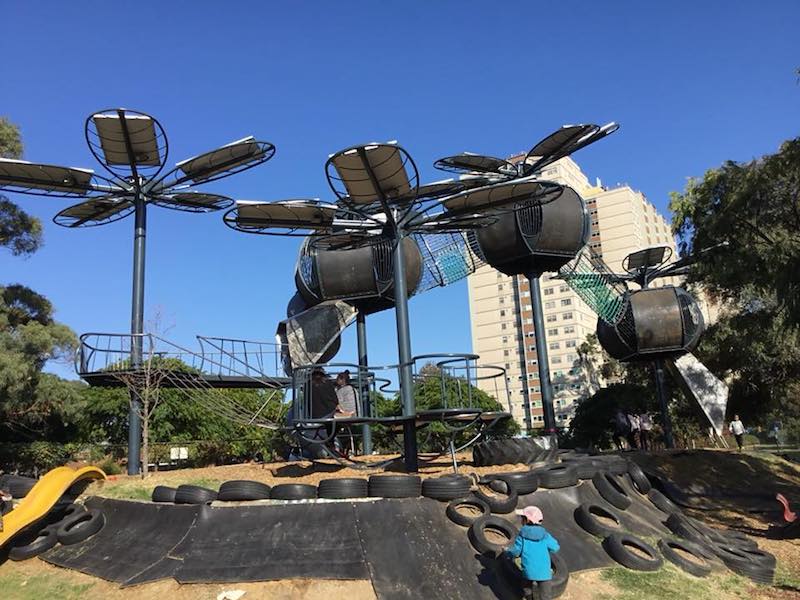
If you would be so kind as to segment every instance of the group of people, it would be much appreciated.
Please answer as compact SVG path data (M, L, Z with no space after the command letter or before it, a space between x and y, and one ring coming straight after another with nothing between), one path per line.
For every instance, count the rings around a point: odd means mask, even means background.
M617 409L613 418L614 432L613 439L617 450L624 450L624 441L627 441L629 448L633 449L652 450L652 440L653 420L651 415L645 412L641 413L625 412L621 409Z
M356 416L358 412L357 392L351 384L349 370L345 370L337 375L334 382L322 368L317 368L312 371L310 388L311 418L339 418Z

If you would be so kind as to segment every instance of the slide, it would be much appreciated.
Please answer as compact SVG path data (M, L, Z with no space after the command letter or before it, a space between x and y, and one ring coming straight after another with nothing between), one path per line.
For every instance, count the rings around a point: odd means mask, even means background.
M95 467L90 466L77 469L66 467L58 467L48 472L38 481L27 495L19 501L15 508L3 517L3 530L0 534L0 549L21 531L45 517L67 491L74 485L82 481L107 478L103 471Z
M714 375L692 354L688 353L673 361L666 361L667 368L688 395L696 400L708 418L718 436L722 436L723 432L728 394L728 386Z

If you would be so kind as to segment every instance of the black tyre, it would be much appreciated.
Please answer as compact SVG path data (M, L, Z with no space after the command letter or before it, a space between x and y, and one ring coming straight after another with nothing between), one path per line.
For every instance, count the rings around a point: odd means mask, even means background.
M8 558L15 561L20 561L35 557L52 548L58 543L57 527L53 526L49 526L41 530L33 540L25 544L11 548L8 554Z
M398 498L413 498L421 496L421 478L418 476L404 475L374 475L369 477L368 486L369 497Z
M603 546L610 557L620 564L630 569L642 571L656 571L663 565L663 560L654 548L642 540L634 536L620 533L614 533L603 540ZM635 548L638 552L631 551L630 547ZM647 558L640 555L645 554Z
M598 461L599 466L610 473L616 475L622 475L628 472L628 461L623 457L616 455L605 455L603 456L598 456L594 457L594 460Z
M718 531L716 536L714 538L718 543L736 546L740 548L754 550L758 549L758 543L747 535L745 533L733 530L728 530L726 531Z
M37 480L32 478L14 475L9 475L5 482L5 489L11 494L14 499L18 499L23 498L27 495L37 482Z
M551 597L554 598L560 597L564 592L567 586L569 579L569 571L564 561L559 554L550 553L552 574L551 585ZM500 562L503 577L517 587L524 590L530 583L525 577L521 570L511 558L503 556Z
M174 501L177 504L207 504L217 499L217 492L207 488L191 485L180 485L176 490Z
M271 488L270 495L270 499L287 500L313 499L317 497L317 487L313 485L292 483L293 484L282 484L276 485Z
M697 577L705 577L709 575L711 571L711 566L700 549L690 541L664 538L658 541L658 546L663 556L669 561L677 566L684 571ZM688 558L683 554L690 554L693 559Z
M774 580L774 568L765 565L755 561L739 548L732 546L720 545L716 547L717 555L729 569L735 573L743 576L763 585L771 585Z
M86 511L86 509L83 505L75 503L71 503L60 507L56 507L50 511L47 516L47 523L52 524L58 524L75 514L81 513Z
M470 493L473 483L471 478L467 476L453 474L435 478L424 479L421 490L423 496L442 501L448 501L465 496Z
M678 513L674 513L669 515L665 523L668 529L675 534L684 539L695 543L699 548L702 554L705 558L709 558L715 554L716 543L699 528L695 524L692 519L684 515Z
M474 492L475 496L486 503L490 508L491 512L497 514L507 514L513 512L518 503L518 495L512 484L505 494L486 488L489 486L479 485Z
M364 498L368 496L368 483L366 479L360 478L338 478L336 479L328 479L320 481L318 488L318 497L329 499Z
M104 514L98 509L90 509L82 513L78 513L64 520L59 526L57 530L57 537L59 542L63 545L69 545L78 543L85 540L94 535L102 529L106 522Z
M521 471L517 472L513 472L492 474L485 477L484 480L489 482L494 481L498 481L507 484L504 490L502 486L498 487L492 487L493 490L507 493L509 485L513 486L518 495L524 495L532 493L538 489L539 483L539 476L534 471Z
M503 518L489 515L479 518L473 522L468 531L468 537L474 549L481 554L487 554L494 555L503 551L508 545L512 543L518 533L518 529L511 523Z
M634 487L640 494L645 495L652 489L651 483L639 465L629 460L628 465L628 473L633 483Z
M584 530L593 535L601 538L605 538L614 533L620 532L621 528L621 524L620 517L613 511L598 505L585 503L577 507L574 512L574 517L577 524Z
M678 513L682 513L681 509L659 491L654 488L648 492L647 497L656 508L667 514Z
M591 479L594 485L601 497L612 505L622 510L626 510L631 505L631 500L615 476L605 471L600 471Z
M167 486L157 485L153 490L151 497L152 502L163 502L174 503L177 489Z
M568 463L562 463L534 470L539 478L539 484L542 488L551 489L557 489L577 485L578 481L578 477L576 468Z
M217 496L217 500L224 501L249 501L269 499L271 490L270 486L260 482L245 480L234 480L225 482L221 485Z
M508 464L530 464L540 459L546 451L537 445L533 439L527 438L514 438L493 440L476 444L473 448L473 464L478 467Z
M562 462L574 467L576 471L578 479L583 480L590 479L602 468L600 462L588 457L568 457L566 458L562 458Z
M474 496L467 496L462 498L452 500L448 505L446 510L446 514L449 519L456 524L465 527L469 527L478 519L491 514L491 510L487 503L480 499Z

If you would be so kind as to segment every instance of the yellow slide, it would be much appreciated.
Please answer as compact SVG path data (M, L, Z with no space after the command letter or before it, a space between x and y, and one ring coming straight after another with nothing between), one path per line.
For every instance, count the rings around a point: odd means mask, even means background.
M44 518L71 486L82 480L89 479L106 479L103 471L95 467L90 466L77 469L66 467L57 467L44 475L24 498L20 500L17 506L3 517L3 530L0 534L0 549L18 533L30 525Z

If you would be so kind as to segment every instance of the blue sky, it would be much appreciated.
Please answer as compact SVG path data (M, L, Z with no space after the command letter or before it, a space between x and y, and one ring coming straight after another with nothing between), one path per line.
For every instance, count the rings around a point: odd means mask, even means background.
M423 182L443 178L431 165L435 158L466 150L503 156L524 150L564 123L619 121L620 132L575 156L585 173L610 185L625 182L642 191L663 211L670 191L682 189L686 179L728 159L745 160L776 150L781 141L799 134L800 90L795 72L800 65L800 2L715 2L349 2L335 2L24 2L4 4L1 45L0 112L22 127L27 160L96 168L83 137L84 118L96 110L120 106L146 111L162 121L170 140L170 164L249 134L276 144L276 158L259 168L204 188L242 199L331 198L322 169L328 153L359 142L396 139L416 158ZM146 306L150 315L157 305L174 325L170 337L189 345L195 333L271 340L293 289L292 276L298 241L243 235L223 226L220 214L197 216L153 208L149 214ZM47 295L57 307L57 317L78 332L129 330L132 218L96 229L66 230L50 220L69 200L11 196L45 223L45 248L25 261L0 252L0 282L21 282ZM463 282L414 299L410 304L414 353L457 352L471 348L466 286ZM396 356L393 314L390 310L369 319L370 360L390 364ZM354 335L348 333L340 358L354 356Z

